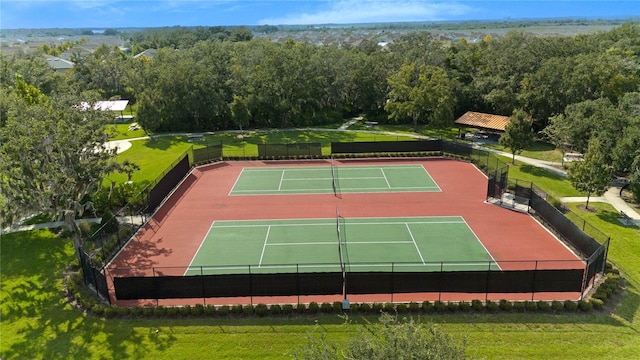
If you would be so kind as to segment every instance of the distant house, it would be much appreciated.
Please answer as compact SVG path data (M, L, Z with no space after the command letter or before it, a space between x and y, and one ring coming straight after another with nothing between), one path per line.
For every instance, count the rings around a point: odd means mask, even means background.
M74 63L68 60L53 56L46 56L46 59L49 65L57 72L65 72L73 68L74 67Z
M505 130L506 125L509 123L510 119L508 116L505 116L483 113L469 111L456 120L455 124L460 127L470 127L478 129L478 135L485 138L488 137L499 137Z

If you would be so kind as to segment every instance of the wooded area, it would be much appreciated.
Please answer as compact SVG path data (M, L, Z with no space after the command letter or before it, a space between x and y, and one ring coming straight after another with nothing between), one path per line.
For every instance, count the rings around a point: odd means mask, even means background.
M136 120L147 132L210 131L233 129L305 127L340 123L345 116L363 115L366 120L387 124L404 124L451 127L454 119L469 110L511 116L516 110L533 119L533 130L564 151L586 152L591 137L599 138L606 161L616 174L626 176L639 188L640 177L640 24L628 23L609 31L573 36L541 36L513 30L498 38L485 37L474 42L441 40L426 32L412 32L383 47L372 41L362 41L359 46L322 46L290 40L282 43L252 37L249 29L239 28L231 31L220 28L182 28L140 32L130 39L137 50L158 46L155 56L135 58L116 47L102 46L92 53L73 55L74 69L64 73L53 72L41 53L3 55L0 76L0 127L15 113L15 100L30 95L20 81L50 98L71 94L81 101L90 98L106 99L123 98L137 104Z

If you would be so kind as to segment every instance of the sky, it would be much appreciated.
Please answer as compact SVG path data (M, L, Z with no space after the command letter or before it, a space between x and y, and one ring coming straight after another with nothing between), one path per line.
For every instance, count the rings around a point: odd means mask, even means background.
M534 1L505 0L501 1L409 0L130 0L126 1L106 0L0 0L0 29L41 28L85 28L94 29L138 27L193 26L279 25L340 24L384 22L490 20L557 18L624 19L640 16L640 1L613 0L603 1L552 0Z

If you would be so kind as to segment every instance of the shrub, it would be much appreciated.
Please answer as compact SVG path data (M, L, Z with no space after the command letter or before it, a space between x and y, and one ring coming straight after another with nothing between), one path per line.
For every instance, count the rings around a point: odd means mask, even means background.
M484 306L481 300L475 299L471 301L471 308L476 311L482 311L484 308Z
M430 313L434 312L435 309L433 303L432 303L429 301L424 301L422 304L422 311L426 313Z
M113 213L110 209L106 209L104 214L101 219L100 225L103 230L108 233L116 233L119 227L119 224Z
M143 315L143 308L141 307L136 306L131 309L131 314L134 316L139 316Z
M592 298L589 300L595 310L602 310L604 306L604 302L603 301L599 299Z
M100 304L94 304L90 309L93 314L97 316L101 316L104 314L105 310L105 306Z
M317 302L310 302L308 306L307 312L310 314L314 314L318 313L319 309L319 306Z
M88 221L83 221L78 224L78 227L81 233L81 236L86 237L90 235L91 235L92 226L91 225Z
M333 310L335 313L339 313L342 312L342 303L341 301L337 301L333 303Z
M216 313L221 316L227 316L231 312L231 308L227 305L223 305L217 309Z
M145 317L150 317L154 315L155 309L152 307L144 307L142 311L142 315Z
M301 303L298 303L296 306L296 312L301 314L305 313L307 308L305 304Z
M400 303L396 305L396 311L399 313L406 313L408 310L408 308L406 304L404 303Z
M166 311L166 315L170 317L177 317L179 313L179 309L176 307L168 307Z
M420 305L416 302L410 302L408 308L410 312L415 313L419 312L420 308Z
M269 309L268 308L266 304L257 304L254 310L255 310L255 314L260 317L264 317L267 313Z
M190 316L192 313L192 309L191 305L185 305L179 308L179 312L181 316L186 317Z
M465 301L461 301L458 303L458 307L460 311L468 312L471 308L471 304L469 302Z
M554 311L559 311L563 310L564 306L563 302L555 300L551 302L551 309Z
M593 308L593 304L591 302L583 300L579 300L578 303L578 308L584 312L588 312L589 311Z
M543 301L541 300L537 302L537 307L539 311L545 311L545 312L550 310L550 305L547 301Z
M114 306L107 306L109 307L105 307L104 312L105 317L110 318L112 318L116 316L117 314L117 308Z
M536 311L538 308L537 303L534 301L525 301L525 307L527 311Z
M282 313L288 315L293 313L294 308L292 304L286 304L282 306Z
M395 311L395 307L393 303L389 302L385 303L383 308L384 312L389 313L393 313Z
M273 304L269 306L268 309L269 314L276 316L281 315L283 312L282 307L278 304Z
M525 306L525 302L519 301L517 301L513 303L513 309L517 312L524 312L526 308Z
M366 303L361 303L359 307L359 311L366 314L366 313L370 313L372 310L372 308L370 304Z
M384 309L384 305L381 303L375 303L372 305L372 309L374 313L380 313Z
M211 316L216 314L216 309L215 305L207 305L205 308L204 313L207 315Z
M497 302L489 300L487 300L485 306L487 310L491 312L495 312L499 309L499 305Z
M434 307L437 312L442 312L447 309L447 304L441 301L438 300L434 302Z
M235 304L237 305L233 305L230 310L230 313L234 315L241 315L243 312L243 306L240 304Z
M242 314L248 316L250 316L254 314L254 306L250 304L249 304L242 306Z
M574 311L576 310L578 306L576 302L570 300L566 300L564 303L564 309L568 311Z
M513 305L511 301L505 299L501 299L499 302L499 308L504 311L511 311L513 307Z
M459 304L457 302L449 301L447 304L447 309L452 312L454 312L458 310L459 308Z
M204 314L205 310L205 308L203 304L196 304L191 310L192 315L198 316L202 316Z
M333 306L331 303L323 302L320 306L320 312L323 313L328 314L333 312Z

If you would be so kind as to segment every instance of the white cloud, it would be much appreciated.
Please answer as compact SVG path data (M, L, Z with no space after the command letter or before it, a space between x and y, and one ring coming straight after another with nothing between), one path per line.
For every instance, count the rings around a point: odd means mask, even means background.
M468 6L459 4L455 2L438 2L414 0L339 0L326 2L323 6L312 12L285 15L281 17L261 19L258 23L265 24L303 24L356 23L379 22L415 21L431 21L444 20L468 13L473 10Z

